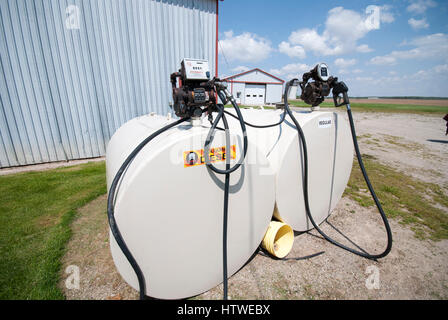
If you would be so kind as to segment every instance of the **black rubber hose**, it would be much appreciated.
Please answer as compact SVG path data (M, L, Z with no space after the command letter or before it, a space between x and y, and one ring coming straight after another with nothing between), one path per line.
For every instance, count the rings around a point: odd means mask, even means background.
M210 150L210 145L212 144L218 123L224 115L224 105L218 105L218 114L215 119L210 129L207 137L205 142L204 153L204 157L207 167L216 173L220 174L224 174L231 173L235 171L240 167L243 162L245 158L247 153L248 145L247 133L243 117L240 110L232 96L230 100L237 113L243 135L243 153L237 162L234 166L224 170L217 168L211 163L209 154ZM222 91L218 90L218 94L220 97L221 101L227 101Z
M230 174L239 168L244 161L247 153L248 145L247 133L243 117L240 110L232 96L230 100L237 113L237 119L239 120L243 136L243 153L236 164L231 168L230 163L231 156L230 149L230 136L228 123L224 113L224 105L217 105L218 109L218 113L210 129L205 142L204 153L205 162L208 168L209 168L216 173L221 174L225 174L224 199L223 214L223 299L228 300L228 289L227 242L228 210L230 182ZM211 163L209 154L210 152L210 145L212 144L217 127L218 124L221 119L223 120L226 143L225 152L226 158L226 166L225 170L219 169L217 168ZM220 90L218 90L218 94L221 100L222 101L226 101L226 95Z
M347 109L351 130L354 145L358 162L369 190L373 198L382 218L387 234L387 247L381 254L370 254L350 248L332 239L323 232L315 222L310 211L308 189L308 161L307 146L304 134L299 123L297 121L289 107L287 100L287 93L286 89L284 98L285 102L285 108L288 114L294 123L299 135L299 139L302 146L304 163L303 182L303 191L306 213L314 228L329 242L343 249L360 256L369 259L374 260L385 257L391 251L392 243L392 235L389 223L381 205L371 184L364 166L358 145L356 136L355 129L350 107L348 104ZM285 86L288 87L289 83Z
M225 176L224 199L223 212L223 299L228 301L228 281L227 248L227 239L228 231L227 233L228 217L228 204L229 200L230 178L230 173L226 173ZM222 117L225 131L226 143L226 170L229 171L230 169L230 137L228 123L224 114Z
M205 162L208 168L219 174L225 174L224 198L223 213L223 294L223 299L228 300L228 269L227 262L228 258L227 251L227 242L228 212L229 193L230 185L230 174L239 168L243 162L247 153L248 143L246 129L242 115L233 98L230 99L238 115L244 139L243 153L240 157L240 159L232 168L230 165L230 161L231 157L230 152L230 136L228 123L224 113L224 105L217 105L218 109L218 114L212 124L205 142L204 153ZM220 120L223 120L226 141L225 154L226 166L225 170L219 169L212 165L209 155L210 151L210 146L213 141L217 126ZM222 101L226 100L222 92L218 90L218 93Z
M117 225L114 215L114 205L115 195L118 185L123 174L129 165L135 157L149 142L162 133L190 119L188 118L183 118L168 125L156 131L140 143L125 160L117 172L111 184L109 191L107 205L107 211L109 223L112 234L121 250L132 267L137 277L139 285L139 295L142 301L145 297L145 293L146 293L144 276L138 264L125 243Z
M286 117L286 110L285 108L283 114L282 112L281 120L277 123L266 125L255 125L244 121L245 125L255 128L268 128L277 126L281 125L284 121ZM238 117L231 113L227 111L223 111L227 114L231 116L236 119L238 119Z

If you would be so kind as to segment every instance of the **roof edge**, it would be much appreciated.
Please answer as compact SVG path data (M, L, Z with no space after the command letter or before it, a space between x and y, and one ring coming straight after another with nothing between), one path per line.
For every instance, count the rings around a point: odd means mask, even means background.
M282 83L286 82L285 81L263 70L259 68L255 68L238 74L227 77L221 80L230 80L236 77L241 76L245 74L247 74L254 71L259 71L273 78L278 80Z

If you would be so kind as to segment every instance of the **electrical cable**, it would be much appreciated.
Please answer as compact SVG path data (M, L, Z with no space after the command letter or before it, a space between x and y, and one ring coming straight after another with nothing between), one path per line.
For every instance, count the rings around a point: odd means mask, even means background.
M374 260L385 257L391 251L392 243L392 235L390 225L379 200L378 199L365 169L357 141L353 118L352 115L350 105L347 103L347 111L349 119L353 142L358 162L365 181L367 185L381 216L387 235L387 245L385 250L379 254L370 254L350 248L334 240L325 234L314 221L310 210L308 188L308 161L307 146L304 134L300 125L289 107L287 99L287 94L291 81L285 86L284 102L285 100L285 109L292 120L297 130L303 153L303 164L304 168L303 173L303 193L304 197L306 214L314 227L326 240L335 245L354 254L369 259Z
M228 214L229 191L230 187L230 173L226 173L225 176L224 199L223 212L223 299L228 301L228 284L227 255L227 236ZM224 124L226 141L226 151L225 155L226 159L226 170L229 171L230 169L230 137L228 123L224 114L222 118ZM224 106L221 107L224 108Z
M232 168L230 165L231 154L230 153L230 136L228 123L224 113L224 105L220 104L217 105L218 110L218 114L213 122L208 134L205 142L204 153L205 162L208 168L217 173L225 175L224 198L223 213L223 294L223 300L228 300L228 277L227 254L227 236L228 214L228 207L230 183L230 174L239 168L243 162L246 156L248 146L247 133L242 114L241 113L232 96L230 99L238 115L238 117L243 134L244 145L243 148L243 153L240 157L240 159ZM212 165L210 158L210 146L213 141L216 129L224 130L216 127L221 120L223 121L226 141L225 154L226 166L225 170L219 169ZM221 101L226 101L226 97L221 90L217 90Z
M266 125L255 125L244 121L245 125L255 128L268 128L277 126L282 124L284 121L286 117L286 110L285 108L282 114L281 119L281 120L277 123ZM231 116L236 119L238 119L238 117L231 113L227 111L225 111L223 112Z
M218 109L218 114L215 119L210 129L205 142L204 151L204 157L207 167L216 173L221 174L231 173L235 171L240 167L243 162L245 158L247 153L248 145L247 133L243 117L240 110L233 97L231 96L230 100L237 113L243 135L243 153L242 155L234 166L224 170L218 168L213 165L210 160L210 146L213 141L217 126L219 122L224 115L224 106L220 104L217 105ZM226 97L221 90L218 90L218 94L221 100L222 101L226 101Z
M116 190L123 174L137 154L153 139L164 132L190 119L188 118L184 118L169 124L155 132L145 139L130 153L117 172L111 184L109 191L107 205L108 220L112 234L121 250L132 267L137 277L139 285L139 294L140 300L145 299L146 287L144 276L138 264L125 243L117 225L114 214L114 203Z

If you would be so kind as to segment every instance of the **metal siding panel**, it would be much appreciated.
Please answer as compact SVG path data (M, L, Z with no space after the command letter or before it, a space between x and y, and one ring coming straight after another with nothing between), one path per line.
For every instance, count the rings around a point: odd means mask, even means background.
M20 11L19 6L23 6L23 1L15 1L10 3L10 13L13 20L17 20L19 22L13 24L14 33L16 37L16 42L20 72L22 77L24 92L21 93L24 97L24 113L29 116L28 120L32 122L32 124L34 139L31 143L35 142L39 157L37 157L37 152L35 152L35 161L40 162L49 162L50 158L43 130L43 125L38 108L45 105L37 103L36 99L36 95L33 84L33 79L26 75L31 73L30 68L30 64L32 64L32 57L28 56L29 51L29 33L24 32L26 28L27 24L26 10L22 7ZM52 160L55 160L55 155ZM28 126L30 125L28 121Z
M267 84L266 87L266 103L276 103L281 102L282 99L283 85L279 84Z
M88 107L89 121L89 134L93 137L92 150L92 156L95 157L100 156L105 153L105 148L104 137L101 113L100 115L98 92L96 86L95 71L93 63L89 38L93 36L93 28L86 26L88 26L86 21L89 13L88 10L84 10L84 6L85 0L78 2L80 10L83 14L80 20L80 31L79 33L81 45L81 53L83 76L87 89L86 91L88 99Z
M23 151L17 127L14 116L12 112L11 102L9 93L7 89L6 78L3 66L3 61L4 60L0 59L0 98L2 105L2 118L4 118L4 123L2 120L0 133L5 147L3 158L7 157L10 165L20 165L21 162L25 162L25 159L21 157L23 155ZM8 141L10 142L8 145Z
M17 157L16 157L12 139L9 131L9 127L4 110L2 98L0 94L0 154L0 168L4 167L8 167L13 165L17 165ZM2 67L0 71L2 74ZM1 68L1 63L0 66Z
M83 138L78 126L79 120L78 111L75 106L72 79L72 75L68 61L68 55L64 30L64 18L62 13L65 8L61 1L50 1L49 5L54 25L53 34L54 43L53 52L55 59L54 64L56 80L59 90L59 104L58 108L65 120L63 124L59 123L60 131L62 135L66 151L70 159L78 159L83 157L80 151L83 144Z
M144 65L141 57L141 42L139 38L141 32L139 29L139 21L140 17L139 12L137 9L137 1L133 1L128 5L129 9L127 10L128 34L128 38L129 38L133 54L131 54L131 62L133 79L134 87L134 93L136 101L136 106L135 110L136 114L144 114L143 108L143 104L145 93L144 93L142 67L138 67Z
M30 164L34 162L33 153L30 143L30 138L33 137L31 133L27 132L27 128L25 122L22 111L22 106L19 95L20 77L20 69L17 62L17 50L12 30L12 23L8 2L2 0L0 9L2 14L2 34L0 40L0 52L3 65L4 81L1 87L2 91L2 96L8 99L8 103L5 108L8 121L16 133L13 137L14 144L17 145L16 153L20 165Z
M39 121L39 130L42 131L47 153L47 161L56 161L61 159L58 155L64 155L55 139L54 132L57 137L57 127L56 120L54 116L54 106L47 96L48 88L42 88L47 82L42 82L40 79L42 70L39 70L38 58L42 59L41 55L37 55L36 51L41 53L42 51L40 46L37 51L35 45L36 41L33 41L33 29L36 28L36 20L34 14L30 14L30 10L28 10L29 2L25 6L25 1L16 1L19 5L18 11L22 13L20 18L24 17L24 13L26 13L26 18L19 22L23 27L22 34L24 38L25 46L25 54L27 55L28 65L28 74L27 78L32 82L32 89L34 100L33 104L37 109ZM48 112L48 108L50 108L50 112Z
M67 60L66 62L69 68L70 82L65 84L70 89L71 93L70 102L73 102L72 110L76 110L76 123L74 127L75 130L81 138L79 148L80 157L84 158L88 158L92 156L92 145L91 136L89 132L89 124L90 120L87 111L88 100L86 96L86 89L84 81L82 81L82 69L80 68L81 60L79 50L80 52L78 30L69 30L63 27L64 41L66 48ZM68 6L68 2L63 3L61 0L61 12L65 12L65 8Z
M54 29L56 28L51 12L50 2L46 1L38 2L34 1L34 12L36 12L37 24L35 19L32 19L37 26L38 37L36 37L39 41L38 45L34 51L39 53L41 69L41 77L47 80L43 82L49 87L43 90L41 87L44 97L46 97L46 101L44 105L41 109L42 117L47 124L42 124L43 129L51 138L49 141L54 158L50 161L61 160L69 160L71 156L70 148L69 141L65 128L66 126L66 120L61 107L60 91L58 83L56 79L56 71L55 67L57 56L54 55L53 48L55 44L55 36ZM34 15L28 14L31 18Z
M92 69L89 64L88 53L89 49L86 42L86 33L90 31L85 28L85 15L81 10L82 14L80 20L80 29L78 30L66 31L71 32L73 44L76 49L75 56L75 63L77 67L77 73L80 84L84 112L83 116L86 122L85 133L87 143L88 157L96 157L102 154L99 147L101 143L99 138L100 134L98 126L98 118L95 109L97 109L96 100L92 92L93 86L92 73ZM76 1L77 7L82 8L81 1Z
M126 25L126 9L124 8L124 4L126 0L117 0L114 7L117 19L115 20L118 31L119 39L119 46L117 46L119 53L121 70L122 70L121 76L125 87L125 93L124 95L125 101L122 107L126 112L126 122L134 117L134 111L135 101L133 91L133 84L132 79L130 73L129 58L128 54L131 49L129 46L129 41L127 36Z
M215 67L216 0L136 0L131 2L124 0L56 0L16 1L0 0L0 126L0 167L20 165L51 161L86 158L104 155L107 142L119 126L131 118L154 111L160 114L170 113L171 89L169 75L178 69L181 59L185 57L209 59L212 75ZM77 5L80 10L80 29L66 29L67 5Z
M238 99L236 100L240 102L238 103L244 104L245 100L245 84L243 83L236 83L230 84L230 82L228 86L232 89L233 92L232 93L236 98L237 96L237 92L241 92L240 99Z
M119 127L124 120L121 116L120 109L120 101L119 90L120 86L117 85L115 68L116 66L113 56L108 19L108 12L104 0L100 0L92 3L95 3L95 8L93 11L97 19L97 23L99 30L99 37L100 41L98 41L99 49L101 56L102 83L105 90L105 94L107 106L106 107L110 121L109 126L109 135L111 136Z
M106 141L109 140L110 136L109 118L106 105L106 97L103 86L103 73L101 69L101 60L99 56L102 51L100 48L100 41L98 40L99 34L99 24L94 22L99 21L97 11L92 10L92 3L96 3L96 1L83 1L83 11L85 14L84 22L86 30L90 30L87 34L87 43L89 50L89 57L93 72L94 81L93 82L95 94L98 118L99 123L98 125L101 129L101 134L100 141L101 139L100 150L101 154L104 154L106 146L105 145Z

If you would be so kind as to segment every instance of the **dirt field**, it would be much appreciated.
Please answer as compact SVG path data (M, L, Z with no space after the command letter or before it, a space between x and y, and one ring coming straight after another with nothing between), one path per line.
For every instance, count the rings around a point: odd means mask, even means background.
M428 100L422 99L350 99L350 100L352 104L357 103L364 103L387 104L397 104L410 105L431 106L448 106L448 99L442 99L438 100L426 99Z
M296 235L293 249L289 257L303 257L324 251L324 253L310 259L279 261L259 254L241 270L229 279L229 294L231 299L448 299L448 240L435 241L418 239L410 228L392 218L391 225L394 239L393 248L389 256L377 262L366 260L335 247L322 239L315 231ZM445 123L439 116L404 114L354 113L362 153L373 155L383 163L403 171L423 181L434 182L448 189L448 138L444 135ZM137 299L137 293L126 284L116 272L108 249L108 227L106 219L106 197L102 196L83 208L73 226L74 234L63 262L64 266L77 265L80 269L81 282L79 290L69 290L64 287L65 272L61 274L61 286L68 299ZM371 253L382 249L385 245L385 233L376 209L361 207L357 202L345 197L340 202L328 220L321 226L324 231L345 243L349 244L332 226L342 231L344 235ZM222 285L200 295L196 299L222 299ZM373 274L378 275L378 288L367 285ZM448 213L448 208L442 208Z

